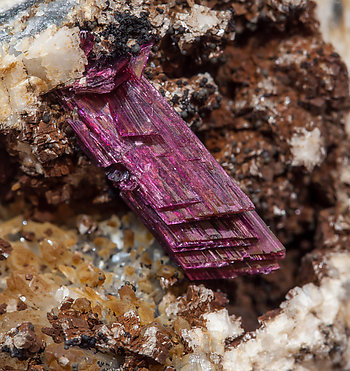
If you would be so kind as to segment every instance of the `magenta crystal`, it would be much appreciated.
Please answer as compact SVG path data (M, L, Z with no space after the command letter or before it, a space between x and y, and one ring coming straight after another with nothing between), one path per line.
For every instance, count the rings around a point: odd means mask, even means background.
M251 201L228 175L164 98L142 75L150 47L144 46L139 57L127 57L116 59L108 68L100 69L90 65L82 82L77 81L70 89L60 92L66 107L77 113L75 119L70 122L88 156L98 165L105 168L108 177L120 190L121 196L152 232L176 263L180 265L189 278L193 280L236 277L241 274L268 273L278 268L277 260L285 256L285 249L255 212Z

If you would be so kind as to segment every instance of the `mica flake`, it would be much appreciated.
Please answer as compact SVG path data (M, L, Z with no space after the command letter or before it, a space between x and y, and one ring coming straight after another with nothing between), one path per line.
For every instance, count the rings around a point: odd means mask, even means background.
M84 77L69 88L58 93L66 108L75 113L74 119L69 122L79 138L82 147L95 164L104 168L108 177L119 190L121 197L142 220L177 264L181 266L188 277L193 280L224 278L233 278L242 274L269 273L278 268L278 260L285 256L285 249L255 212L252 202L228 175L164 98L142 74L151 46L145 45L137 57L127 56L118 58L103 69L96 63L87 67ZM91 49L91 40L87 34L83 34L83 45L87 54Z

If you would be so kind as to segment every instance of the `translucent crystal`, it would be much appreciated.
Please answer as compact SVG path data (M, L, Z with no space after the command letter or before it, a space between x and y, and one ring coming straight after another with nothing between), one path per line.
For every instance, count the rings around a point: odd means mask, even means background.
M278 268L277 260L284 257L285 250L254 210L254 205L233 180L226 173L182 119L177 114L165 99L141 74L147 59L150 46L145 46L137 58L131 56L116 60L113 64L99 70L91 64L84 78L69 89L60 93L66 106L78 113L79 118L70 122L88 156L99 166L105 167L108 177L120 190L121 196L152 232L170 255L183 269L190 279L232 278L241 274L268 273Z

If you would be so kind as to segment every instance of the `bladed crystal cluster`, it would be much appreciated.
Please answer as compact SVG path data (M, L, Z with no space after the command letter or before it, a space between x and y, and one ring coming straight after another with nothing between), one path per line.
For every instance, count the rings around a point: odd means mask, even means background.
M107 176L120 191L121 196L130 207L143 221L174 260L192 280L232 278L242 274L268 273L278 268L278 260L285 256L285 249L255 212L253 203L227 174L186 124L163 97L142 74L151 46L145 45L138 56L117 57L102 68L100 63L89 63L83 78L75 82L70 88L62 90L58 93L66 108L72 112L71 125L78 137L85 152L96 165L105 168ZM82 32L82 45L87 56L94 45L88 34Z

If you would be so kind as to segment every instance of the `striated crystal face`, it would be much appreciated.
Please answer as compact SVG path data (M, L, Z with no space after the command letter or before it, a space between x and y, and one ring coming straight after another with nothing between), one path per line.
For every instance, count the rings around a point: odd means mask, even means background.
M70 88L59 93L66 107L76 113L75 119L70 122L87 154L97 165L105 168L108 177L120 191L121 196L152 232L176 263L180 265L190 279L194 280L224 278L232 278L242 274L268 273L278 268L277 260L285 256L285 249L255 212L253 204L233 180L226 173L191 130L156 89L141 75L151 46L144 46L137 57L128 56L117 59L103 68L93 64L88 67L84 77ZM84 33L83 46L88 54L91 49L91 39Z

